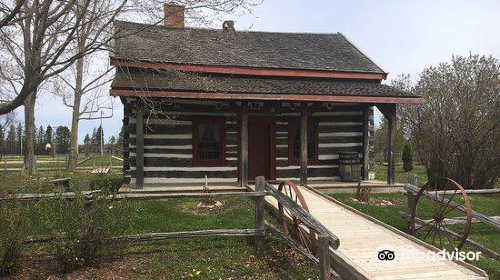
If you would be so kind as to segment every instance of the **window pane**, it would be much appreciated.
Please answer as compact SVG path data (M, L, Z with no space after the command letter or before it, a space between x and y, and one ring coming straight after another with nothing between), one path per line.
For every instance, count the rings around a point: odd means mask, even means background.
M220 124L210 123L203 123L198 125L199 140L198 143L198 153L199 159L211 160L215 160L220 159L221 155L221 131Z

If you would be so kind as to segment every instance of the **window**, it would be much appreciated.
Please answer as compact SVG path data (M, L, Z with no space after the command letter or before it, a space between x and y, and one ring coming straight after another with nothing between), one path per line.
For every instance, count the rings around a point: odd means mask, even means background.
M198 166L225 166L225 119L204 119L202 120L193 120L193 165Z
M289 161L289 165L300 165L300 124L299 120L293 120L289 122L289 128L288 143L289 155L288 157ZM308 164L314 165L318 163L318 141L317 122L311 119L308 123L308 146L307 144L308 152Z

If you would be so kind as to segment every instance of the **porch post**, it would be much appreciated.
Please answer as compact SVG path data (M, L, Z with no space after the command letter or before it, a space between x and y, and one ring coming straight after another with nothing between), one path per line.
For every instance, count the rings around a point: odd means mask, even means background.
M308 123L308 114L307 103L302 103L301 117L300 124L300 181L301 185L307 185L307 170L308 152L307 145L308 147L307 131L308 131L307 127Z
M240 130L240 160L241 168L240 166L241 176L241 186L246 188L248 179L248 105L247 101L243 101L242 103L240 115L240 121L241 125Z
M388 148L389 156L388 169L387 184L395 184L395 138L397 114L397 109L396 104L378 104L377 107L385 117L388 122Z
M387 184L395 184L395 143L396 121L396 104L391 104L390 109L387 114L388 120L388 140L389 156L388 169L388 173Z
M370 148L369 139L369 124L370 110L370 106L364 106L363 109L363 179L368 181L369 177L369 146Z
M142 105L138 105L136 109L136 168L135 172L136 182L136 188L141 189L143 188L144 178L144 146L143 123L143 116L144 110Z

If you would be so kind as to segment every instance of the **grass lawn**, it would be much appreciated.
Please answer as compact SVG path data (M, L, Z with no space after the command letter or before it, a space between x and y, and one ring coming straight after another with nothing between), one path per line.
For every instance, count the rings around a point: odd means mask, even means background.
M64 169L66 166L66 157L37 157L37 168L60 168ZM90 160L84 162L78 165L78 167L93 167L95 164L95 167L108 166L109 164L109 156L96 156L94 161ZM4 168L22 168L23 164L18 161L23 161L23 159L18 157L13 158L5 158L5 162L3 159L0 162L0 170ZM120 168L123 164L122 162L114 158L113 157L112 162L114 167ZM85 157L79 157L77 162L79 162L87 158Z
M405 194L401 193L395 194L372 194L372 200L388 200L393 202L394 206L382 206L371 204L364 204L351 200L356 194L331 194L332 197L365 213L406 233L411 233L407 228L407 222L399 216L398 211L407 211L407 198ZM498 248L500 248L500 237L497 230L483 224L472 224L471 230L469 238L481 244L486 247L498 252ZM500 215L500 195L492 196L470 195L472 209L486 215ZM480 260L471 263L481 268L487 272L491 279L500 279L500 262L482 255ZM429 203L423 205L423 209L419 209L419 214L425 215L425 210L430 210L432 205ZM460 226L454 226L453 230L460 232ZM464 250L469 251L477 251L472 248L465 247ZM430 243L430 237L426 240Z

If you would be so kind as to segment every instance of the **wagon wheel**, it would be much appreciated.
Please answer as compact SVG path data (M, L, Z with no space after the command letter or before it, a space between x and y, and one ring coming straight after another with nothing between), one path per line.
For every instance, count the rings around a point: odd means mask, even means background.
M300 244L304 248L313 254L316 254L317 242L316 233L310 228L305 229L301 220L296 217L286 208L280 203L278 203L279 216L282 226L284 234L290 237ZM305 210L309 213L309 210L305 200L298 187L292 181L283 181L279 186L278 190L286 195L301 206Z
M444 249L449 246L453 249L461 249L466 242L471 226L471 208L469 198L464 188L454 180L447 178L443 178L443 186L444 194L438 193L438 187L431 188L430 184L426 183L419 191L416 196L412 206L410 224L413 235L425 241L430 242L434 245ZM444 219L465 215L456 208L465 208L466 216L460 218L465 220L465 226L460 226L451 228L450 222ZM456 237L452 238L446 231L453 231L459 234L460 238ZM418 219L422 220L419 224Z

